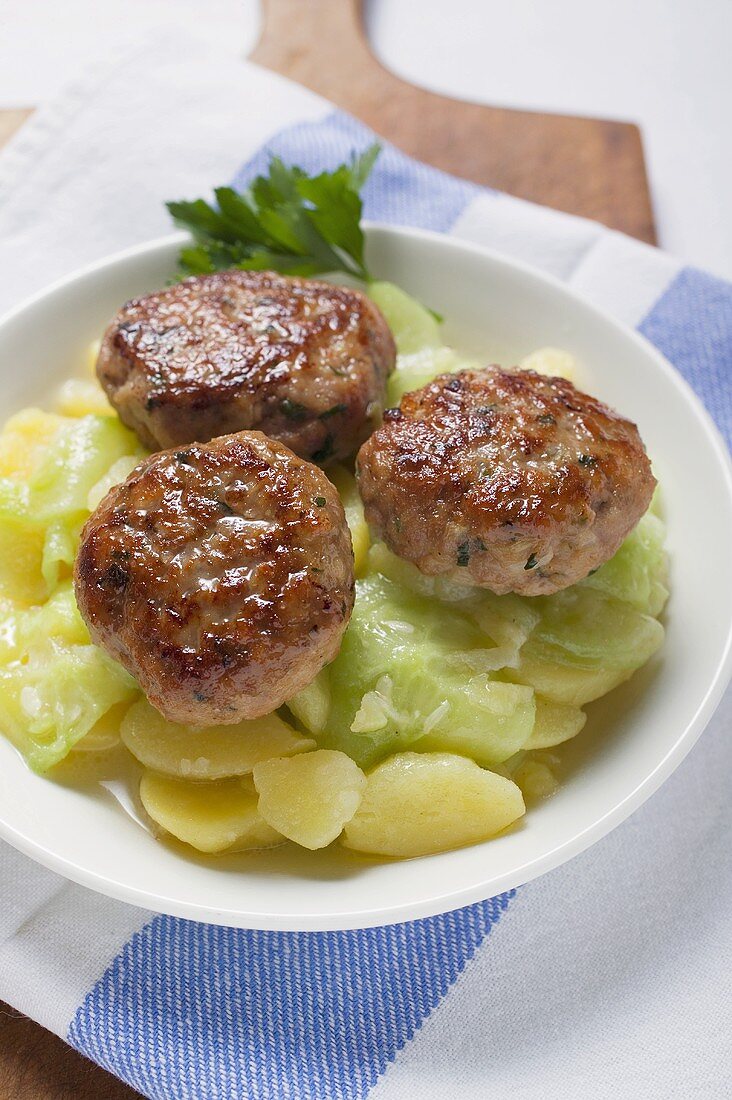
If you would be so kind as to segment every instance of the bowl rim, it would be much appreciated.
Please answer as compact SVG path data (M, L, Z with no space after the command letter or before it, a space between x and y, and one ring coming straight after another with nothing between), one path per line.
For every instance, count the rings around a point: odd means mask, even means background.
M583 830L504 872L444 893L431 889L417 901L358 910L329 911L326 915L269 914L264 928L281 931L321 931L355 929L397 923L437 915L480 901L526 883L580 854L623 822L661 786L696 743L719 704L732 674L732 621L728 624L725 642L693 715L663 757L616 805ZM450 251L478 255L496 266L570 297L598 320L618 331L655 362L666 382L682 394L690 416L695 417L714 453L726 489L726 506L732 516L732 461L720 431L690 385L648 339L553 276L529 264L483 246L429 230L364 221L365 235L420 240ZM30 838L5 820L0 810L0 838L34 860L74 882L118 900L149 910L184 918L244 928L260 928L263 915L205 905L176 897L170 897L102 875ZM19 303L0 318L0 332L64 289L99 272L179 246L189 235L175 232L125 248L68 273Z

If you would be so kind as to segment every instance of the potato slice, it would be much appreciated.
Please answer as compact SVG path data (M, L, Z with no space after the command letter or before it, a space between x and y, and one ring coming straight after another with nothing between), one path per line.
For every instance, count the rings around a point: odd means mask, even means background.
M544 698L556 703L574 707L580 707L606 694L632 676L632 669L586 669L553 663L535 657L522 649L517 669L508 668L501 673L512 682L529 684Z
M549 765L539 760L528 758L517 767L513 774L513 779L520 788L525 800L532 805L552 795L558 789L559 781Z
M122 722L121 731L122 741L133 755L145 766L165 774L184 778L212 780L250 773L256 764L271 757L283 757L313 749L316 742L301 735L274 713L263 717L234 724L201 728L169 722L144 699L140 699L129 711Z
M166 831L185 843L205 853L266 848L282 843L284 838L260 817L257 807L257 797L250 777L202 783L177 779L148 770L143 774L140 785L140 798L149 817Z
M120 744L120 727L126 713L130 708L130 700L125 700L113 706L100 717L92 728L74 745L73 752L101 753L109 751Z
M101 386L95 381L75 378L71 378L64 382L58 392L56 402L57 411L64 415L72 417L82 417L89 414L104 416L113 416L114 412Z
M9 599L18 606L27 607L41 604L49 597L48 587L42 573L45 539L45 533L42 528L36 530L26 527L15 527L9 523L0 524L0 597Z
M561 377L574 382L576 378L577 366L575 358L568 352L555 347L547 346L534 351L521 360L520 365L521 369L529 369L546 376Z
M96 377L96 365L102 342L101 337L90 342L86 350L85 365L88 373Z
M28 408L22 410L9 419L0 433L0 477L12 477L22 481L28 480L42 461L46 450L64 424L64 420L57 415L46 413L36 408Z
M324 848L339 836L344 826L357 811L366 783L366 777L352 759L342 752L331 750L319 750L299 756L264 761L254 768L254 782L260 797L258 809L265 820L288 838L309 849Z
M376 767L368 776L367 787L358 811L345 828L343 842L347 847L367 853L404 858L430 854L471 844L487 839L508 826L526 812L519 787L509 779L482 768L467 758L448 753L432 753L420 754L407 752L394 755Z
M537 696L535 722L530 736L524 747L528 750L549 748L562 743L577 735L585 725L587 715L579 708L554 702Z

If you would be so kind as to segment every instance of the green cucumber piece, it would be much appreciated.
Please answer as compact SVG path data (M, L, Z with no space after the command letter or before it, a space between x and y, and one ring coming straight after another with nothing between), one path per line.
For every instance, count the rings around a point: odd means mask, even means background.
M338 656L328 668L329 702L327 717L318 729L308 726L321 744L346 752L366 768L386 756L422 740L421 746L463 752L486 764L499 763L518 751L529 737L534 723L533 692L525 687L500 682L486 674L472 675L456 656L486 649L485 636L468 616L403 590L382 576L372 575L358 582L354 612ZM287 705L307 726L308 689Z
M427 347L437 348L441 344L439 323L433 314L416 300L396 285L383 281L375 281L368 286L368 294L383 314L392 332L400 355L408 355Z

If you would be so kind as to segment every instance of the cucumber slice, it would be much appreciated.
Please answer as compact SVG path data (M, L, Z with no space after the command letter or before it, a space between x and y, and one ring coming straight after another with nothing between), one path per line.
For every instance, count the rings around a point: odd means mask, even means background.
M47 644L31 651L27 663L14 662L0 669L0 729L21 752L33 770L42 772L59 762L92 728L103 714L117 703L134 697L137 687L130 676L94 645L66 645L50 640Z
M362 575L366 570L370 541L369 529L365 519L363 505L358 490L356 480L352 473L342 465L335 465L328 470L328 476L337 489L343 505L352 540L354 559L354 572L357 577Z
M88 502L89 490L119 457L120 453L133 447L138 460L141 453L138 443L116 417L86 416L80 419L52 416L30 409L11 419L0 435L0 544L0 591L23 604L41 602L70 571L76 552L80 531L90 509Z
M32 528L3 519L0 522L0 595L10 599L22 606L38 604L48 596L48 587L42 573L45 545L45 536L42 528Z
M121 423L117 417L88 416L70 421L61 429L42 462L28 483L29 507L36 522L46 523L61 517L73 518L78 513L88 513L88 495L92 488L119 458L133 454L141 454L137 440Z
M448 346L427 347L408 355L399 355L397 363L397 367L390 377L387 386L387 405L398 405L404 394L422 387L439 375L476 367L477 362L465 358Z
M533 693L525 687L499 682L485 674L473 675L453 656L485 649L485 636L468 616L402 590L385 578L374 574L358 582L355 609L338 656L328 669L330 702L326 720L317 732L319 743L345 752L364 767L403 747L426 737L433 746L445 745L480 757L482 762L498 763L517 752L529 737L534 723ZM302 717L301 698L297 697L288 704L295 715Z
M657 620L636 610L628 604L593 589L578 585L535 601L540 608L541 618L525 646L524 654L550 662L573 666L588 670L635 670L647 661L663 642L664 630Z
M442 343L439 322L425 307L398 287L388 282L375 282L369 286L369 295L382 311L395 338L398 353L397 368L390 377L387 387L387 405L397 405L404 393L420 388L440 374L476 366L476 362L467 359Z
M377 281L370 284L368 294L382 312L392 332L400 355L408 355L427 347L437 347L441 344L439 322L425 307L399 287L391 283L383 281Z
M411 592L428 598L451 602L466 600L481 591L474 586L439 577L430 577L422 573L416 566L392 553L383 542L377 542L369 549L368 564L368 572L380 574L398 586Z
M23 754L34 771L44 771L60 761L112 706L134 697L138 689L132 677L100 649L90 643L86 627L78 613L70 582L65 582L45 605L9 615L2 624L4 666L0 670L0 729Z
M465 684L466 702L484 713L487 707L493 715L495 731L503 724L511 728L514 735L520 735L522 747L526 744L526 730L534 727L535 706L533 689L522 686L474 677ZM483 767L487 767L500 763L499 756L504 759L501 752L496 752L495 736L487 739L485 725L465 722L453 725L448 721L439 723L431 732L415 741L412 748L419 752L449 752L467 756Z
M581 587L594 589L627 603L640 612L656 616L661 612L668 596L667 582L668 562L664 547L665 525L657 515L649 510L613 557L594 573L580 583Z
M287 707L294 717L309 731L317 735L325 729L328 720L331 698L328 669L326 666L308 686L287 702Z

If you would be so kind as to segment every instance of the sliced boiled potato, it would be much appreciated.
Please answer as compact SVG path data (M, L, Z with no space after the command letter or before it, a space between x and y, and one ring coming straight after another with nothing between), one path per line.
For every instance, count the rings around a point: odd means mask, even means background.
M89 373L96 376L96 366L102 342L100 337L89 343L86 353L86 366Z
M534 727L525 746L526 750L549 748L569 740L581 731L586 721L586 715L577 707L551 701L537 696L535 700L536 704L536 713Z
M337 489L343 505L352 540L354 557L354 570L356 578L364 574L366 568L370 543L370 533L365 519L363 506L355 478L352 473L340 464L328 469L328 476Z
M632 676L632 669L584 669L564 664L555 663L535 658L523 650L520 656L519 666L515 669L504 669L501 675L514 682L531 685L539 695L550 701L574 707L580 707L606 694Z
M250 773L256 764L271 757L284 757L314 749L315 742L301 735L274 713L263 717L234 724L200 728L170 722L143 698L130 708L122 723L121 730L122 741L133 755L146 766L164 774L185 778L213 780Z
M101 386L94 380L72 378L63 383L58 392L56 400L56 406L59 413L72 417L80 417L90 414L105 416L113 416L114 412Z
M24 482L32 475L42 461L46 450L64 424L64 420L57 415L46 413L36 408L25 408L10 418L0 433L0 477L12 477Z
M164 830L185 843L205 853L214 853L271 847L283 842L284 838L262 819L257 809L257 796L250 778L222 780L202 783L178 779L148 770L141 776L140 797L147 814Z
M120 727L126 713L130 707L130 701L126 700L113 706L103 714L85 736L75 744L73 751L93 753L106 752L116 747L120 742Z
M263 761L254 768L254 782L259 795L259 812L268 823L288 838L309 849L323 848L337 838L357 810L366 784L366 778L354 761L344 753L333 750L318 750L301 756Z
M448 850L485 840L507 827L526 812L520 788L509 779L481 768L470 759L448 753L406 753L395 754L379 765L369 774L366 789L358 811L345 828L343 842L349 848L372 854L406 858Z
M559 781L549 765L543 762L529 758L523 761L513 772L513 779L520 788L527 803L534 803L550 796L556 791L559 785Z
M9 524L0 524L0 596L9 598L21 606L31 606L40 604L48 597L48 587L43 574L43 563L45 543L45 533L42 528L36 529Z
M520 368L531 370L543 375L554 377L561 377L574 382L576 378L577 365L574 357L566 351L555 347L547 346L534 351L522 359L520 363Z

